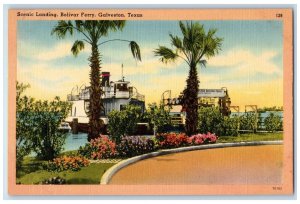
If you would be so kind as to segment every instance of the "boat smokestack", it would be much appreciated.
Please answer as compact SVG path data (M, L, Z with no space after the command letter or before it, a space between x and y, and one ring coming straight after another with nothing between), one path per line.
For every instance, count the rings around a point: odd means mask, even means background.
M108 86L109 86L110 78L110 72L102 72L101 77L102 77L101 84L103 87Z

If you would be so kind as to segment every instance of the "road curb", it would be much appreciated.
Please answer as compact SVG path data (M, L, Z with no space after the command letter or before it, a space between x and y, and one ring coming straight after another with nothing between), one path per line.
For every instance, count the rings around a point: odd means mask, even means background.
M124 160L118 163L107 170L102 177L101 180L100 184L108 184L113 175L123 168L129 165L142 160L158 156L175 153L184 152L186 151L201 150L219 148L233 147L246 146L268 145L282 145L284 141L280 140L276 140L278 141L261 141L249 142L227 143L220 143L203 145L184 147L177 148L171 149L161 150L137 156Z

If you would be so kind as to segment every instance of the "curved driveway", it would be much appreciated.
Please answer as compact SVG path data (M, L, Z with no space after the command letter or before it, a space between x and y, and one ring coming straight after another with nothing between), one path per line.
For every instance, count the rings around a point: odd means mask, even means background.
M283 154L283 145L263 145L261 146L253 146L233 147L212 149L192 151L166 155L151 158L137 162L126 167L117 172L111 179L109 184L170 184L174 185L179 184L262 184L277 184L281 182L281 177Z

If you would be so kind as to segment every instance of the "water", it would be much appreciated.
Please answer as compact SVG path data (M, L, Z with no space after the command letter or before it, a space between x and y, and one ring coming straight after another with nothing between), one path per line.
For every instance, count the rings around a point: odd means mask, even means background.
M67 133L67 137L65 141L64 150L65 151L78 150L80 146L84 146L88 141L87 140L87 133L79 133L77 134Z
M264 119L265 118L271 114L272 113L275 115L277 115L281 117L282 119L283 117L283 111L267 111L265 112L259 113L259 117ZM236 115L241 116L245 114L245 112L232 112L231 116L232 116Z
M282 122L283 120L283 111L268 111L264 112L258 113L258 128L264 129L265 127L264 122L265 118L271 114L272 112L275 115L279 116L281 119ZM233 112L231 115L231 117L236 116L241 116L245 114L245 112Z
M283 117L283 111L265 111L267 112L260 113L260 117L263 118L265 118L272 113L275 115L277 115L281 117L282 119Z

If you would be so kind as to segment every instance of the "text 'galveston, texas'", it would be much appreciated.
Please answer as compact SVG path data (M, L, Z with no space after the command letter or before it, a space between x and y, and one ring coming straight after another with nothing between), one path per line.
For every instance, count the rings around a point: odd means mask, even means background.
M96 14L95 13L77 12L17 12L17 16L22 17L30 17L34 16L45 17L55 17L53 18L62 17L78 17L91 18L102 17L106 18L108 17L115 18L134 17L143 17L143 14L139 13L123 12L116 13L100 12Z

